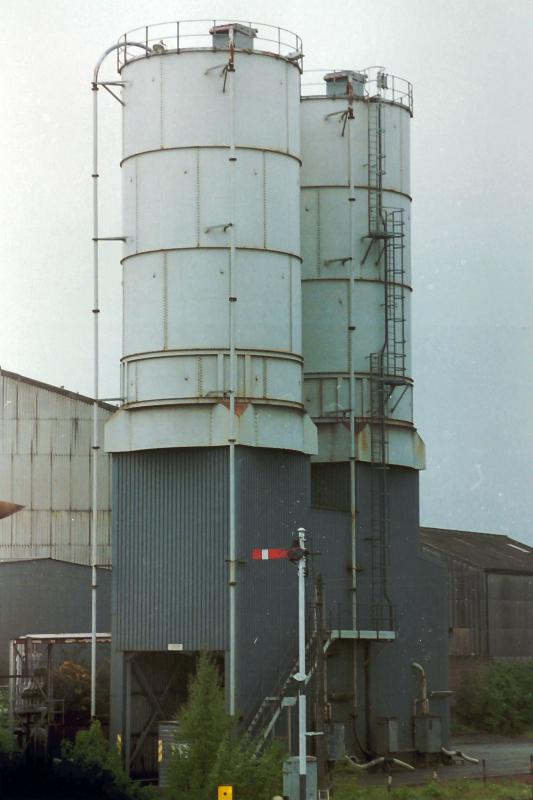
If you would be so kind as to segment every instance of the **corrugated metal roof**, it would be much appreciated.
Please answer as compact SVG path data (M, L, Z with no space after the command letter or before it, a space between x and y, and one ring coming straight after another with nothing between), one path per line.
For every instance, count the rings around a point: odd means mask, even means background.
M507 535L466 531L449 530L430 528L421 528L421 539L422 545L438 551L446 555L476 566L482 569L503 572L533 573L533 548L526 544L510 538Z
M6 370L0 369L0 376L4 376L33 386L57 393L62 395L84 403L93 403L93 399L75 392L39 381ZM98 402L101 407L112 411L116 411L116 406L102 401ZM35 409L32 408L28 413L31 418L35 415Z

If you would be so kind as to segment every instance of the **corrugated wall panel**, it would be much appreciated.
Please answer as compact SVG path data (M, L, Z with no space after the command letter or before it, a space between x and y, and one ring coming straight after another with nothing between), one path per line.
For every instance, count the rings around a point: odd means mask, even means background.
M32 497L31 504L33 509L52 509L52 458L50 454L44 455L32 455Z
M311 468L311 501L312 507L345 511L350 511L350 469L348 461L339 463L312 463Z
M11 405L4 408L4 417L2 421L1 431L2 433L1 445L3 453L10 454L16 453L17 445L17 420L7 416L12 407Z
M32 541L32 513L31 509L24 509L12 516L12 544L15 546L30 546Z
M0 674L8 674L8 640L28 633L84 633L90 630L91 622L90 569L82 566L55 562L46 559L0 564L0 658ZM110 595L111 573L106 570L98 570L98 579L100 590L98 596L98 631L107 632L110 626Z
M488 583L488 608L490 629L489 634L490 656L498 658L533 658L533 576L529 575L503 574L489 573L487 577Z
M6 558L4 548L8 548L11 544L12 536L12 517L8 517L0 520L0 548L1 550L0 559Z
M226 646L228 490L228 452L226 448L150 451L115 455L113 462L114 511L113 526L113 560L116 565L114 587L117 614L114 624L117 648L123 650L166 650L169 644L182 644L185 650L207 649L224 650Z
M411 666L412 660L423 664L426 671L430 690L448 689L448 615L447 578L445 568L422 553L420 546L419 517L418 472L404 468L391 468L387 474L390 526L385 554L388 591L395 609L397 638L394 643L383 645L372 645L370 651L370 700L373 719L381 717L397 717L399 721L400 750L412 747L412 701L418 691L418 682ZM371 467L359 463L357 470L358 498L358 564L360 568L357 574L361 627L364 623L370 599L369 578L371 555L368 539L371 528ZM443 716L444 744L448 741L448 702L446 698L432 698L431 712ZM359 736L363 738L365 729L359 726ZM365 702L361 693L360 702Z
M16 454L12 458L13 481L13 496L7 499L27 507L31 507L31 460L28 456Z
M53 455L52 460L52 509L61 511L69 509L70 505L70 456Z
M52 430L52 455L70 455L71 450L72 430L72 421L69 417L65 419L57 419L54 423Z
M17 382L12 380L9 378L2 375L0 379L2 383L2 400L3 416L4 420L15 419L17 418Z
M91 499L90 495L91 475L91 467L90 460L84 455L73 455L70 459L70 508L73 510L81 510L90 508ZM107 459L104 456L103 463L107 463ZM105 478L101 473L100 477ZM104 472L101 469L100 473Z
M12 456L10 452L8 453L4 452L0 454L0 498L4 499L12 497L13 483L13 479Z
M246 718L262 698L273 692L278 680L289 668L295 654L297 623L297 584L295 567L287 560L273 561L251 561L251 550L257 547L289 547L297 527L306 526L309 501L309 458L297 453L263 449L237 448L237 457L239 533L237 556L242 562L238 572L237 614L238 618L238 644L237 655L238 707Z
M46 547L50 550L52 539L52 532L54 528L58 529L57 519L60 513L63 517L63 520L66 521L64 512L40 511L31 511L31 533L30 544L42 547ZM49 551L46 555L50 555Z
M36 419L30 419L22 418L17 421L17 432L16 445L17 453L22 454L32 454L36 448Z
M0 522L0 557L8 559L48 556L86 564L90 563L89 530L91 494L91 435L92 403L86 399L34 383L18 376L0 372L0 389L4 404L0 416L0 498L25 505L25 509L8 519ZM99 461L99 517L98 542L99 558L106 564L110 564L110 456L100 450ZM112 412L105 408L99 408L100 437L103 441L103 427Z
M54 421L50 419L39 418L37 426L36 445L36 453L44 455L50 455L52 451L52 433L54 425Z
M17 418L20 420L33 420L36 418L37 402L37 394L33 386L23 382L19 382L16 389L17 395Z

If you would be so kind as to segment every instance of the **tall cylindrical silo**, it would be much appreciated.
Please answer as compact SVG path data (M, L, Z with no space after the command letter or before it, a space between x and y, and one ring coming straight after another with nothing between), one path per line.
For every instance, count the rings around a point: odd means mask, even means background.
M240 67L221 61L221 48L228 47L230 28L218 25L202 48L191 47L182 30L180 48L162 45L147 57L128 50L123 70L123 206L124 210L122 408L107 427L106 446L113 452L158 448L226 445L231 438L236 444L311 452L315 430L302 410L302 377L299 206L300 130L298 104L300 76L297 64L279 54L254 52L255 28L238 25L234 32Z
M366 548L369 564L362 581L370 579L368 623L376 629L394 626L394 609L388 593L388 558L391 518L389 507L389 469L402 466L414 471L424 467L424 445L413 424L413 388L410 352L410 172L409 129L412 112L412 92L410 83L385 73L381 67L363 71L334 71L321 76L320 84L306 77L301 105L302 127L302 175L301 208L303 304L303 343L305 367L305 406L318 427L318 454L314 457L313 478L314 500L319 506L338 502L333 497L344 465L349 464L349 499L344 507L352 513L352 623L355 628L363 617L357 575ZM366 509L369 517L358 537L357 529ZM365 465L369 468L368 490L363 490Z
M393 686L399 665L405 668L405 632L397 628L402 606L411 588L403 583L402 562L391 556L403 541L416 550L418 538L418 470L424 466L424 446L413 424L410 342L410 300L411 296L409 127L412 113L411 85L378 69L337 71L320 75L319 83L304 75L304 95L301 103L302 145L301 231L302 235L302 294L305 407L318 427L318 454L312 458L312 498L316 506L351 511L351 556L348 577L343 588L353 639L341 650L350 666L351 722L362 733L363 717L368 731L376 725L376 716L396 713L395 701L384 701L382 689L376 692L369 684L367 667L371 651L363 652L359 640L365 631L366 647L388 635L391 649L383 662L381 680ZM373 652L373 675L377 673L378 650Z
M167 685L167 719L176 714L176 698L186 691L188 659L201 650L215 652L223 665L229 712L246 716L258 703L258 685L273 686L280 661L293 635L290 622L281 627L275 623L289 603L288 564L280 566L275 577L248 564L253 547L290 541L290 532L300 525L306 504L309 453L316 452L316 428L304 410L302 396L300 206L300 39L284 30L248 23L180 23L145 28L121 38L119 61L123 108L123 336L122 387L123 405L106 426L106 450L113 452L113 508L114 588L112 730L130 750L125 757L131 767L155 757L149 736L141 749L133 735L139 728L147 684L155 693Z
M370 463L378 457L377 423L383 423L387 463L420 468L423 464L423 446L413 427L410 339L410 202L409 126L412 109L410 85L381 71L366 73L348 71L325 74L323 89L303 80L307 93L302 99L302 182L301 219L303 266L303 331L305 370L305 404L319 431L319 450L315 462L345 462L355 454L357 460Z

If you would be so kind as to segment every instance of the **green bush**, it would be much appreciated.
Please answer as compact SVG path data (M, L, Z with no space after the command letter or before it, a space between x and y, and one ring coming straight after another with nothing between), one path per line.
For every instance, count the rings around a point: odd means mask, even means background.
M278 746L270 746L258 757L254 757L254 744L248 739L238 734L233 719L225 713L224 694L216 664L208 655L202 654L199 660L197 671L189 686L189 698L179 713L179 733L168 770L168 797L172 800L204 800L217 797L217 786L223 784L233 785L235 796L239 800L271 800L272 796L280 792L281 784L283 753Z
M102 794L98 796L113 798L118 800L141 797L140 791L125 774L118 752L109 745L103 734L99 721L93 721L89 729L78 732L74 743L67 741L63 742L61 751L62 761L58 768L58 776L84 787L97 790Z
M529 662L493 662L479 675L466 677L458 692L455 712L459 722L492 733L507 735L519 734L533 726L533 664Z
M7 692L4 690L0 692L0 753L4 756L12 754L16 748L12 730L10 726L8 712L8 707Z

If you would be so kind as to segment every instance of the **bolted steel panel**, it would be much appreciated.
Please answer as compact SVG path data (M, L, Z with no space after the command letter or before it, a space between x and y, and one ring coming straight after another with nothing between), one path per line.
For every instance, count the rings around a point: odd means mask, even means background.
M303 413L302 396L299 201L299 69L286 58L236 52L234 72L221 74L220 53L203 49L138 58L124 66L124 146L123 179L125 241L123 267L124 305L124 347L123 372L126 406L108 425L106 446L114 452L158 445L163 438L167 447L227 442L228 413L211 415L209 436L198 437L206 413L198 404L217 404L230 393L229 350L236 348L237 402L251 403L257 432L252 438L250 426L237 424L237 441L244 445L258 439L262 446L279 447L279 428L283 428L283 440L287 448L308 451L314 447L315 432ZM143 403L143 414L128 412L128 404ZM161 403L174 404L167 414L161 412Z
M304 400L306 409L319 424L319 461L346 460L351 452L348 421L352 413L359 421L371 415L371 354L381 353L387 336L385 320L385 239L370 240L369 235L369 115L374 107L368 100L356 96L353 101L353 119L349 118L349 104L346 96L312 96L303 98L301 105L302 135L302 189L301 193L303 350L305 379ZM399 340L404 352L403 385L394 387L387 402L387 418L403 425L388 428L388 456L390 463L419 467L423 463L422 444L412 426L412 391L410 345L410 285L409 109L403 105L383 101L381 121L384 158L381 179L383 208L396 210L403 220L401 243L404 268L402 278L395 283L394 292L402 296L403 321ZM369 459L364 436L358 443L358 458ZM351 397L350 378L352 371L355 375L354 398Z

